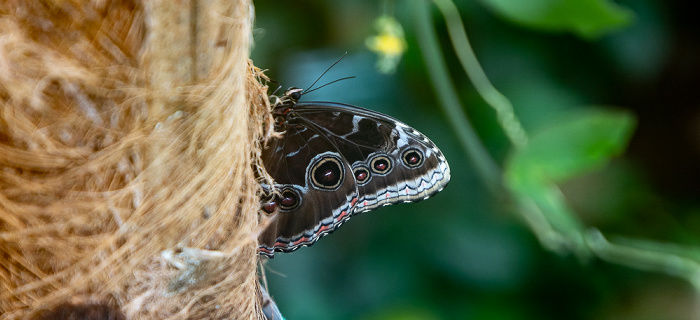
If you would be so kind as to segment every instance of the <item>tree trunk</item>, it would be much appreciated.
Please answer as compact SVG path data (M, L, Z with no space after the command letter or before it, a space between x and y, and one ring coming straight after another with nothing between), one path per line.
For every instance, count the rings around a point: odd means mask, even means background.
M247 0L153 1L120 0L106 1L33 1L11 0L0 3L0 319L51 319L72 316L110 315L114 319L257 319L256 234L258 227L258 185L253 169L258 159L263 114L267 111L265 88L257 80L259 71L249 63L252 4Z

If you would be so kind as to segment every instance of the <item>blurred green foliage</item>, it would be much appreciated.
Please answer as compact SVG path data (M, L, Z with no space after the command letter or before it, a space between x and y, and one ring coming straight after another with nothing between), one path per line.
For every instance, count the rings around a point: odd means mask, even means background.
M357 76L306 95L302 99L350 103L395 116L429 136L444 151L452 170L452 182L443 192L421 203L386 207L352 219L331 236L291 254L278 253L265 267L271 294L287 319L690 319L698 317L697 274L700 257L698 232L700 228L700 144L697 139L700 115L697 96L700 73L699 22L679 4L647 0L515 1L500 0L456 1L456 10L487 79L512 103L514 116L528 135L528 144L513 148L497 112L475 88L452 48L462 45L451 39L443 17L434 5L423 3L430 11L451 84L488 157L501 169L503 190L499 195L487 188L477 163L460 142L459 130L450 126L433 85L418 30L415 0L389 2L300 0L256 2L253 61L284 87L309 85L344 52L350 53L318 83L322 84L346 76ZM386 14L393 15L403 27L407 48L394 74L379 73L375 68L378 57L364 46L368 38L375 36L374 21Z
M483 3L505 18L529 27L552 31L569 31L585 37L596 37L605 32L617 30L622 26L629 24L632 16L631 12L623 7L619 7L611 1L605 0L532 0L528 1L510 0L482 0Z

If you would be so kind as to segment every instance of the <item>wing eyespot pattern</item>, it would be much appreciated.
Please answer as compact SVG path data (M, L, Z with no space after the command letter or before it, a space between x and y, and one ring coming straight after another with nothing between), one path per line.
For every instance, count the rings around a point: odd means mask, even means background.
M415 168L419 167L423 164L425 156L421 150L414 148L409 148L402 153L401 158L402 162L406 167L411 168Z
M390 158L384 155L378 155L373 158L370 162L370 167L373 173L381 175L385 175L389 173L393 168L392 162Z
M369 169L364 166L358 166L354 168L353 169L353 174L358 185L363 185L369 182L371 178L371 173Z
M281 210L289 211L295 209L300 206L302 199L301 195L297 189L291 188L286 188L282 190L280 198L278 202Z
M336 155L328 153L324 153L309 165L310 170L308 177L311 184L316 189L332 191L337 190L343 183L345 172L345 168L341 161Z
M278 204L277 199L273 197L273 198L269 200L262 205L262 209L265 213L269 214L273 214L277 209L278 208Z
M281 192L270 195L264 197L265 199L261 205L262 211L269 215L279 211L290 211L299 207L302 202L302 193L295 186L289 185L284 186L280 186Z

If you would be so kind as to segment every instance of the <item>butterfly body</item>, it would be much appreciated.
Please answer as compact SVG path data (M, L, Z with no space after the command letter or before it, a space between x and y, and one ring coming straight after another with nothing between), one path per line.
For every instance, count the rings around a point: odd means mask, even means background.
M443 189L450 179L449 167L442 153L427 137L397 119L371 110L345 104L329 102L298 102L301 91L289 90L276 104L272 112L275 122L275 130L279 133L268 140L262 154L263 162L267 171L275 180L275 186L266 186L268 193L262 207L263 211L277 215L259 238L259 253L272 257L275 251L291 252L302 246L310 245L323 236L332 232L353 215L396 203L421 201Z

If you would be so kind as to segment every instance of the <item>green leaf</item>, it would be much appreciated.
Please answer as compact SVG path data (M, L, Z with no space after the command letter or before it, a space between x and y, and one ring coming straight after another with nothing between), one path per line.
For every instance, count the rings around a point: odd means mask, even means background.
M635 118L628 112L604 110L597 110L576 113L532 135L529 144L524 148L515 152L506 162L506 176L511 187L520 188L537 184L562 181L600 167L607 163L611 157L619 154L624 150L631 135L635 124Z
M482 0L486 5L505 18L532 28L551 31L567 31L576 33L584 38L593 38L627 25L632 21L633 13L627 9L605 0L531 0L527 1L517 0Z

